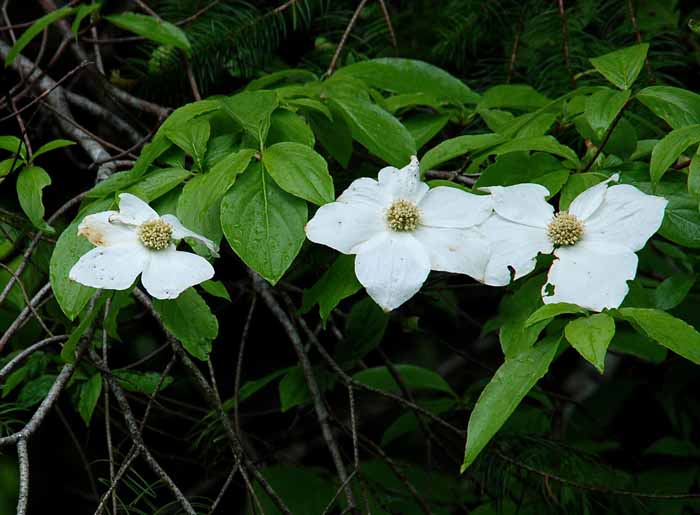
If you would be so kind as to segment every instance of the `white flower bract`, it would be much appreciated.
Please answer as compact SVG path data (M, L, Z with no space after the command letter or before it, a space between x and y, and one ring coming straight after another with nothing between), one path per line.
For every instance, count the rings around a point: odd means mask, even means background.
M492 256L487 266L484 283L496 286L507 285L511 280L511 268L516 279L534 270L538 253L553 253L556 258L549 271L547 281L542 290L543 300L546 304L563 302L572 303L594 311L619 307L629 291L627 281L635 278L638 260L635 252L640 250L661 225L667 201L661 197L645 194L634 186L623 184L608 186L609 181L618 181L616 174L609 179L587 189L573 200L567 212L554 214L554 208L544 200L549 193L544 186L533 184L522 184L505 187L498 186L481 188L491 193L495 213L480 227L492 243Z
M156 299L174 299L186 289L213 277L214 269L206 259L195 254L176 250L176 242L185 237L193 239L207 246L215 256L218 248L212 241L185 228L174 215L161 216L146 203L132 194L124 193L119 195L119 211L106 211L86 216L78 227L78 234L88 239L96 247L82 256L69 272L70 279L87 286L104 289L121 290L128 289L141 273L143 286Z
M476 195L451 187L438 187L431 189L420 180L418 160L413 156L410 163L402 169L387 167L379 171L378 180L367 178L356 179L334 202L321 206L305 228L307 236L311 241L323 244L346 254L356 254L355 271L357 278L377 304L387 311L394 309L408 300L420 289L431 270L466 274L482 281L489 257L489 243L476 227L492 214L492 201L488 195Z

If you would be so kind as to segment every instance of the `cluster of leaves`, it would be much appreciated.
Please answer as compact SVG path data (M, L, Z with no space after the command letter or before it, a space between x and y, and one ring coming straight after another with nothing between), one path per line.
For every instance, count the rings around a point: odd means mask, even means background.
M638 498L651 495L649 508L658 513L696 508L695 501L654 499L654 494L691 492L700 472L682 461L699 453L691 439L700 411L694 400L681 408L673 396L694 384L683 376L694 369L676 356L700 365L700 322L695 272L700 244L700 95L671 85L637 86L648 56L649 45L640 44L602 55L580 65L591 83L553 97L528 85L499 84L478 93L439 67L411 59L381 58L348 64L326 78L300 68L265 74L233 94L209 97L177 108L144 147L132 169L117 173L88 191L72 221L45 222L42 195L52 176L33 163L40 154L68 144L60 139L39 148L29 160L18 137L2 137L0 147L9 153L0 166L6 185L14 179L21 214L1 222L0 256L9 268L0 272L0 282L6 285L21 260L22 232L11 223L21 219L26 233L40 231L57 241L42 240L34 260L24 269L1 312L5 330L48 276L55 299L41 308L53 331L70 335L61 352L38 351L3 383L2 432L9 432L20 425L14 410L30 409L43 401L61 363L73 360L76 342L97 322L103 326L110 344L141 346L149 330L130 321L138 311L129 292L104 293L91 304L95 290L68 280L68 271L92 245L77 234L77 225L88 214L115 208L117 193L132 192L147 201L160 213L175 213L185 226L231 249L216 266L222 280L209 281L173 300L153 302L165 326L195 359L205 362L226 343L219 331L229 313L246 309L230 292L245 264L271 283L304 290L297 307L308 321L331 325L345 334L331 354L354 382L397 395L409 390L418 405L466 430L466 454L454 462L465 441L444 435L447 451L440 472L427 469L415 456L434 441L423 433L426 421L407 408L392 413L385 427L369 427L384 450L402 456L401 475L386 461L364 452L352 488L373 513L421 513L421 504L405 485L406 480L422 494L436 514L470 508L479 513L550 513L563 508L584 512L602 508L625 513L639 511ZM306 244L303 228L312 210L331 201L355 178L374 175L385 164L403 166L414 153L420 155L421 169L431 186L446 185L477 191L479 187L527 182L545 185L561 211L584 189L620 172L621 181L670 201L660 233L641 253L638 275L622 308L592 315L576 305L542 305L540 292L550 260L542 258L535 273L498 292L460 293L458 278L437 274L416 299L390 318L359 290L351 258ZM552 392L590 364L601 372L622 360L631 364L633 387L644 385L648 371L661 368L673 381L658 380L654 406L670 420L667 434L644 449L645 456L668 458L673 466L657 467L651 459L640 475L614 467L614 452L631 445L623 435L616 440L605 432L633 395L629 380L613 378L590 399L584 394L565 410ZM380 348L391 344L387 331L421 347L456 341L453 329L484 298L489 306L478 308L479 342L500 343L496 371L463 373L450 381L421 360L421 350L394 367L366 365ZM328 505L344 506L337 479L325 469L282 461L263 470L266 477L295 513L322 513ZM276 384L275 413L304 413L312 401L301 367L290 361L245 381L238 395L223 402L226 410L258 400ZM126 14L108 16L109 23L145 36L169 50L197 54L195 19L191 33L144 15ZM89 427L102 395L101 371L83 362L67 388L76 411ZM178 387L179 378L144 366L112 370L126 390L147 395ZM202 417L194 432L197 450L207 455L222 441L212 413ZM323 393L331 399L343 392L341 380L319 360L314 370ZM43 334L34 320L18 333L2 365ZM63 16L74 15L76 31L89 10L78 8L45 18L43 27ZM156 509L155 500L135 489L134 510ZM255 486L265 514L278 512L271 500ZM478 352L478 345L459 339L457 351ZM434 179L436 170L474 182ZM249 7L230 11L236 16L260 16ZM17 53L33 38L18 41ZM109 301L108 317L100 320Z

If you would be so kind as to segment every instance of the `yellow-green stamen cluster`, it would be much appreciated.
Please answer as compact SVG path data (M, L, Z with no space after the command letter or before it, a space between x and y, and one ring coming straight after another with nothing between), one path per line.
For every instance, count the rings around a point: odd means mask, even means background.
M139 237L143 245L153 250L162 250L168 247L172 240L172 227L167 223L159 219L148 221L139 227Z
M406 231L412 231L416 230L420 221L420 211L415 204L406 200L397 200L387 209L386 216L387 224L392 230L401 232Z
M560 212L555 215L553 219L549 224L547 228L547 232L550 239L555 246L569 246L573 245L583 237L584 227L583 223L576 217L566 212Z

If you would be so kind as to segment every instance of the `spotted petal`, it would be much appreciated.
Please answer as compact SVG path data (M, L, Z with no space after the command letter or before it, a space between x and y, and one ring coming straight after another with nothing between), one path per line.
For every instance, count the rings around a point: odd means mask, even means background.
M355 263L355 270L358 280L366 289L371 298L385 310L389 311L396 308L408 300L417 293L428 276L430 271L430 260L421 243L409 233L389 232L378 234L359 248Z
M163 251L149 251L150 259L145 268L142 275L142 282L146 290L154 297L158 299L173 299L188 288L212 278L215 274L212 266L206 259L193 253L177 251L173 245Z
M629 290L627 281L635 278L638 260L635 253L621 246L581 241L574 246L557 248L554 253L557 258L550 268L546 285L542 288L543 300L546 304L563 302L575 304L594 311L601 311L606 308L616 308L620 306ZM554 290L552 295L546 294L552 286Z
M144 269L148 261L148 253L145 248L140 245L124 245L101 247L97 247L84 254L72 268L69 273L69 278L81 284L95 288L118 290L128 289L134 282L136 278Z
M118 214L114 211L105 211L86 216L80 224L78 228L78 234L88 239L93 245L100 246L112 246L124 244L137 244L138 240L138 234L134 227L125 225L117 222L111 222L111 218Z

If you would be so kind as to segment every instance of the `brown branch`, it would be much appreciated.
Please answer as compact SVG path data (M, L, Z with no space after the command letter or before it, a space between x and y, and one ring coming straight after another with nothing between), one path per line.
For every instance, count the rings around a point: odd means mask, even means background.
M451 171L431 170L425 172L425 177L429 179L436 179L452 181L466 186L471 187L476 183L477 178L473 177L469 177L462 174L456 171Z
M358 5L351 18L343 34L326 72L326 76L330 76L334 72L340 55L346 43L348 38L358 19L360 14L368 0L361 0Z
M612 121L605 134L600 144L597 148L595 153L586 165L582 171L582 173L589 171L596 161L602 152L605 146L610 138L612 133L618 124L622 117L626 108L630 105L631 101L629 99L622 107L615 117Z
M634 7L633 0L628 0L627 3L628 12L633 29L634 34L636 40L638 44L642 44L642 38L635 12ZM656 81L651 68L650 61L647 54L645 58L645 68L650 82L655 83Z
M253 282L254 289L261 297L269 309L285 330L301 364L306 383L312 398L317 417L326 445L330 452L341 483L345 483L348 476L335 439L328 423L329 415L324 403L309 360L300 337L289 318L274 297L270 287L260 275L249 269L249 274ZM345 493L349 507L355 507L355 503L351 488L347 485Z
M576 89L576 79L571 66L569 51L569 36L567 18L563 0L558 0L559 14L560 14L562 30L562 50L566 68L569 74L571 83L573 88Z

